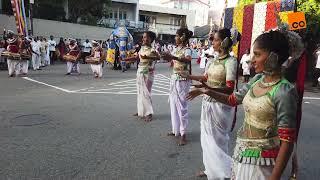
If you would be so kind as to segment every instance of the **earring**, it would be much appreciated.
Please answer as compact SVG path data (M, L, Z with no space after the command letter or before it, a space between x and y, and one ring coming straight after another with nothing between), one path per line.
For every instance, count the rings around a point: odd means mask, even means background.
M268 75L272 75L279 70L278 60L279 58L277 54L273 52L270 52L270 53L267 59L264 64L264 70L263 72Z

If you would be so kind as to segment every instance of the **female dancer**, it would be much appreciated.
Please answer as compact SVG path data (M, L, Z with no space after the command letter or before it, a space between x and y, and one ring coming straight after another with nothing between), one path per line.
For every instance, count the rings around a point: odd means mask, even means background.
M168 133L168 136L181 136L178 145L182 146L186 144L186 134L185 134L188 123L188 106L186 96L189 91L190 87L191 81L186 78L181 76L182 74L185 75L191 74L191 62L192 56L191 58L192 53L191 49L187 47L189 40L192 36L193 32L188 30L187 28L181 28L177 30L175 39L177 48L171 53L173 54L167 53L163 53L163 59L168 60L173 62L173 73L171 77L170 88L170 95L169 95L171 114L172 128L172 132Z
M138 61L140 58L140 62L138 66L137 75L137 113L133 116L138 116L142 118L147 122L152 121L153 110L151 96L151 90L154 78L155 60L161 59L160 58L157 52L152 48L151 43L155 40L156 36L155 32L148 31L143 34L142 42L142 46L137 56L129 58L124 59L121 61Z
M207 95L205 95L202 102L201 123L201 144L203 152L203 162L205 167L205 171L200 171L197 176L201 177L206 176L209 180L214 179L231 178L231 168L232 160L228 153L229 153L229 134L232 124L234 109L230 106L221 103ZM187 75L186 78L192 80L201 81L199 82L205 81L209 87L225 92L232 93L233 91L236 78L237 60L233 57L229 55L230 50L233 44L231 37L231 33L229 29L222 29L215 33L212 43L212 46L217 53L218 51L218 56L213 60L211 60L204 75L197 76L191 75ZM204 85L197 85L198 88Z
M288 59L290 50L288 41L285 34L279 31L270 31L259 36L254 43L252 64L258 74L238 92L229 95L213 88L197 88L189 93L188 99L192 99L201 94L205 94L222 103L234 106L243 103L245 115L244 121L242 127L238 130L236 145L233 157L233 162L232 179L241 180L280 180L282 174L291 155L296 137L296 122L297 100L297 93L295 87L282 76L281 71L281 65Z

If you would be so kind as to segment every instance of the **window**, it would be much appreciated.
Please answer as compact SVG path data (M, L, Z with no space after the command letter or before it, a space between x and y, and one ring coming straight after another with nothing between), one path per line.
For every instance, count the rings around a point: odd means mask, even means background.
M120 11L119 12L119 19L122 20L123 18L123 14L122 13L124 12Z
M127 12L125 11L123 11L123 19L125 19L126 21L127 17Z
M174 18L170 18L170 22L169 23L170 25L174 25Z
M116 11L113 12L113 17L114 19L118 19L118 12Z

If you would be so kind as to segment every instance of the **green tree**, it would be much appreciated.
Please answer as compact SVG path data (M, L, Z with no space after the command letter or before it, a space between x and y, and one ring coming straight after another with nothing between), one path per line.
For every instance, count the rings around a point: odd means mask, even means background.
M71 22L78 23L78 22L91 25L96 25L98 19L101 19L101 17L107 16L108 12L108 7L111 7L111 0L90 0L90 4L88 0L69 0L69 19Z
M35 2L33 10L33 14L35 18L47 19L51 20L64 21L66 20L65 16L66 16L63 5L64 1L65 0L49 0L51 1L45 0L35 0Z
M319 27L320 21L320 0L297 0L297 10L300 11L304 12L306 14L307 28L306 32L305 33L306 39L309 41L314 41L314 43L319 42L320 40L320 25Z

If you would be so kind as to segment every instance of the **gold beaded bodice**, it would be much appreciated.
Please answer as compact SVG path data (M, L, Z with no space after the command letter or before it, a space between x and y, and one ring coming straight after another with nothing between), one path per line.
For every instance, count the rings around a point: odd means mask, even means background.
M207 71L207 77L208 75L207 82L207 83L210 87L215 88L220 88L225 86L226 84L226 69L225 67L226 59L218 60L219 59L215 60L210 64L210 65Z

